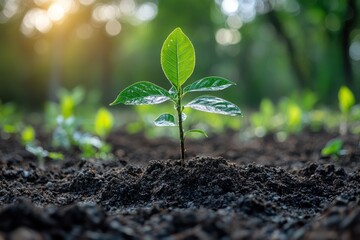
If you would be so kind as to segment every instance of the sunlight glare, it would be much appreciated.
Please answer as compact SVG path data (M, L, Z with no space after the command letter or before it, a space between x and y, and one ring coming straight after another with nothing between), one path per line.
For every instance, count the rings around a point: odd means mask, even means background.
M51 20L57 22L55 21L60 21L65 15L65 9L58 3L53 3L49 8L47 12L48 15Z
M79 2L83 5L90 5L94 3L96 1L94 0L79 0Z
M221 45L232 45L236 44L240 42L241 38L240 32L236 30L230 29L220 28L216 33L215 38L217 42Z
M136 9L136 5L134 1L132 0L122 0L120 3L119 8L120 6L120 11L124 14L130 16L134 14Z
M15 15L18 12L19 8L19 4L17 0L9 0L5 2L5 5L2 11L2 15L3 15L8 19L9 19Z
M158 8L157 10L157 5L153 3L149 2L141 5L138 9L136 13L136 17L141 21L150 21L155 18L155 17L157 14Z
M121 14L120 11L119 7L114 5L98 5L94 10L92 14L93 19L99 22L106 22L110 20L114 20L120 17Z
M35 26L37 30L43 33L49 32L52 26L52 23L49 17L48 16L46 11L41 11L36 15L35 22Z
M121 30L121 24L116 20L112 20L108 21L105 27L107 34L111 36L115 36L119 34Z
M241 18L239 17L241 16L236 15L232 15L228 17L226 23L227 21L228 26L231 28L236 29L240 29L242 27L243 23Z
M51 0L34 0L35 4L39 6L41 6L49 2Z
M239 7L239 1L237 0L223 0L221 4L222 11L226 14L229 15L236 13Z
M38 8L34 8L34 9L29 10L24 17L22 23L21 27L21 31L24 35L29 36L33 34L35 30L35 29L39 31L44 33L49 31L52 27L52 23L48 17L46 11L42 9Z

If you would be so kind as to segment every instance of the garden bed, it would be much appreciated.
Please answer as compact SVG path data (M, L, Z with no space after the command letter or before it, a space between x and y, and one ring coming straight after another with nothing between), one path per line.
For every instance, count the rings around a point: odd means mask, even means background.
M164 138L150 140L141 135L130 135L121 131L110 134L108 141L113 147L114 160L82 160L73 152L66 153L63 161L47 161L44 170L38 167L36 158L25 150L13 136L1 140L0 149L0 205L0 239L157 239L161 238L176 239L360 239L360 160L359 137L351 135L342 137L347 154L337 159L320 157L320 153L326 142L337 136L326 132L317 133L305 132L288 138L285 142L278 142L272 135L247 141L240 140L239 135L232 132L202 140L187 140L187 160L184 168L178 159L178 143Z

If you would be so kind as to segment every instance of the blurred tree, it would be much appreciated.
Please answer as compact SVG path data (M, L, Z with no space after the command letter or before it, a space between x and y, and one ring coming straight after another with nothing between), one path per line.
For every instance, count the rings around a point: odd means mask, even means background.
M208 75L221 75L239 83L239 87L226 92L235 103L240 101L255 105L264 97L276 99L293 91L308 89L315 91L323 103L336 102L337 89L344 83L353 88L353 93L360 94L360 27L358 14L360 6L360 1L352 0L313 0L309 1L287 0L280 1L266 0L181 0L34 0L30 1L12 0L0 0L0 80L0 98L4 100L14 100L26 103L38 104L50 96L61 86L70 88L78 85L103 91L104 102L108 102L119 89L133 82L144 80L156 81L161 85L165 82L160 65L159 54L163 40L175 27L181 27L192 40L197 51L197 65L193 79Z

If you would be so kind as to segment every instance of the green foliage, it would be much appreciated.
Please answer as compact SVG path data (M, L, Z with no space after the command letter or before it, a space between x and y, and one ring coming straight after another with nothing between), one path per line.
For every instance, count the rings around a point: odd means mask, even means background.
M329 141L322 150L321 153L322 156L332 156L339 157L341 154L342 149L343 145L343 141L340 139L333 139Z
M184 138L183 121L187 118L183 111L186 107L206 112L235 116L241 114L241 110L234 104L218 97L208 96L201 96L196 98L184 106L182 100L185 95L190 92L201 91L215 91L222 90L236 84L224 78L216 77L207 77L199 80L187 86L183 87L184 84L193 73L195 66L195 52L192 44L188 37L184 34L180 28L176 28L166 39L161 50L161 64L164 74L172 85L169 92L161 87L149 82L138 82L124 89L110 105L114 105L120 103L128 105L159 104L168 100L173 101L177 114L177 118L170 113L162 114L155 120L155 125L160 126L179 126L179 133L181 149L181 158L183 163L184 157ZM190 128L189 132L201 133L206 135L204 131L197 129L191 130Z
M355 98L353 94L350 89L345 86L342 86L339 90L338 94L339 106L340 109L342 113L346 115L349 114L351 107L353 107L355 103Z

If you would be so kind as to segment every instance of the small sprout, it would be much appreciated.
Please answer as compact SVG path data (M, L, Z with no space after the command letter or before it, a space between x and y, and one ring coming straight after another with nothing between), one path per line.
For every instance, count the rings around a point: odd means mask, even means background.
M327 157L331 156L335 156L337 158L343 154L343 149L342 151L343 145L343 141L340 139L333 139L329 141L328 141L324 148L322 149L321 154L323 156Z
M297 132L301 130L302 118L302 111L300 107L294 103L290 103L292 104L289 104L287 112L287 127L289 132Z
M39 146L30 145L26 145L26 150L36 156L38 160L43 161L44 158L48 156L49 153L46 150Z
M62 116L66 119L74 115L75 102L74 101L71 96L64 96L61 100L61 110Z
M68 91L64 89L61 89L59 93L60 101L61 115L66 119L74 115L75 106L79 104L84 98L84 89L80 87L75 87L72 91Z
M26 150L36 156L37 159L39 164L39 168L44 169L44 160L46 157L50 158L54 160L61 160L64 158L63 154L55 152L49 152L41 147L42 146L31 145L33 144L29 144L27 145L26 146Z
M339 107L341 111L343 120L342 121L340 124L340 133L341 135L345 135L348 131L348 124L349 120L350 112L352 108L355 104L355 98L353 94L350 89L345 86L342 86L339 91L338 93Z
M18 129L16 125L12 124L6 124L3 126L3 130L4 132L9 134L16 133Z
M111 113L106 109L104 108L100 108L97 113L95 119L95 133L102 138L104 138L109 134L111 129L113 126L113 117Z
M354 106L355 102L355 99L353 94L350 89L345 86L342 86L339 91L338 93L339 107L341 111L343 114L347 114L349 113L352 106Z
M185 133L183 127L183 122L186 118L183 112L184 108L190 108L201 111L206 112L228 115L232 116L241 115L241 111L239 107L232 103L220 98L206 95L198 97L186 104L182 102L183 98L187 93L203 91L217 91L225 89L235 84L235 83L220 77L206 77L196 81L184 87L182 87L192 74L195 67L195 50L189 38L184 34L180 28L176 28L166 39L161 50L161 66L164 73L171 85L170 91L163 88L150 82L138 82L124 89L110 105L115 105L121 103L127 105L137 105L158 104L169 100L173 102L176 112L176 116L169 113L160 115L155 121L155 125L160 126L178 126L179 132L181 156L181 162L184 166L185 152L184 139ZM206 135L204 131L196 129L191 129L186 132L192 132L199 133Z
M54 152L49 152L48 155L49 158L53 160L63 160L64 158L63 154L62 153Z
M25 145L34 143L35 139L35 132L33 128L34 127L28 126L21 132L21 140L22 144L24 144Z
M102 158L107 158L111 157L106 154L112 150L108 147L104 147L106 144L98 137L92 135L88 133L84 133L77 130L76 122L74 117L70 117L65 120L61 115L57 119L57 123L58 125L55 130L53 134L53 144L55 147L59 147L63 148L67 150L71 149L73 147L78 147L82 153L82 157L87 158L93 157Z
M25 149L29 152L36 156L40 168L44 170L44 158L48 157L49 158L55 160L61 160L64 158L62 154L57 152L49 152L42 147L38 145L37 141L36 140L36 136L34 128L30 126L28 126L22 131L21 136L21 141L24 146L25 144Z

